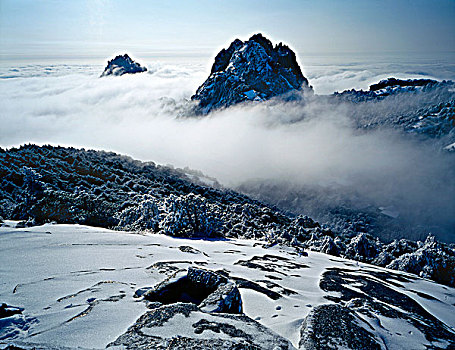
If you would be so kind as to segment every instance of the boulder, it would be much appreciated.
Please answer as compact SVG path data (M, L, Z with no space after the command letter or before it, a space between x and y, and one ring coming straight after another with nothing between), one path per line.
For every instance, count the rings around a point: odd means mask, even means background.
M153 288L145 291L142 289L135 293L138 295L143 295L144 299L153 302L158 302L164 304L171 304L179 302L190 303L200 306L201 310L212 313L242 313L242 302L240 294L236 284L225 277L215 272L203 269L190 267L187 271L179 271L170 278L164 281Z

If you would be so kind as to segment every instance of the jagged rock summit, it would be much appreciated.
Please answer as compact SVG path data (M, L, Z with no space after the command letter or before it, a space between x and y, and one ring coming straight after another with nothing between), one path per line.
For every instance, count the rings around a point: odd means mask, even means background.
M227 49L221 50L217 55L208 78L197 90L191 99L198 101L202 112L206 113L215 108L226 107L248 100L261 101L294 90L299 90L306 87L310 89L308 81L303 75L297 62L295 53L287 46L280 43L274 46L269 40L259 33L252 36L249 40L244 42L238 39L234 40Z
M120 76L126 74L131 74L143 72L147 71L147 67L142 67L141 65L130 58L127 53L123 55L118 55L113 59L109 61L104 71L100 77L108 76L112 75L116 76Z

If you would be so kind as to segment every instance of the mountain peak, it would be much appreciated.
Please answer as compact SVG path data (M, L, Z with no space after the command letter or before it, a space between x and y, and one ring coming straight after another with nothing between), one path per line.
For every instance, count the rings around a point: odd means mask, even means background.
M246 42L236 38L227 49L223 49L216 55L209 78L197 89L196 94L192 96L192 100L198 100L200 106L205 113L213 109L225 107L249 100L260 101L295 90L300 90L304 87L309 88L308 80L304 77L298 64L295 53L287 46L281 43L274 46L270 40L269 40L260 33L254 35Z
M106 67L101 75L101 77L112 75L116 76L120 76L124 74L131 74L143 72L147 71L147 67L142 67L139 63L135 62L127 53L123 55L118 55L113 59L108 61L108 63Z

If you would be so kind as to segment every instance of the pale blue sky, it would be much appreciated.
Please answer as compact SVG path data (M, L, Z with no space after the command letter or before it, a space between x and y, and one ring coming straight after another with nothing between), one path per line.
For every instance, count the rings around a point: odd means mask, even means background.
M210 55L236 37L245 39L254 32L263 32L274 40L285 41L300 52L310 53L369 52L430 52L455 51L455 0L320 0L316 1L294 0L225 0L164 0L160 1L144 0L0 0L0 55L4 58L12 57L67 56L107 57L116 52L126 51L139 55L162 51L186 53L190 52Z

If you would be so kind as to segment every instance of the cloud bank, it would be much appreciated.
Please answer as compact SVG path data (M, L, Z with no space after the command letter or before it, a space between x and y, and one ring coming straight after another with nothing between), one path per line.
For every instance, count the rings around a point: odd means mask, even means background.
M149 73L102 78L97 78L102 69L89 68L36 67L28 74L21 68L16 71L2 71L0 85L2 96L0 103L0 146L8 147L30 142L40 144L56 144L117 151L144 160L201 170L228 186L236 187L249 181L278 183L292 185L297 189L312 187L335 189L338 196L332 197L333 201L356 202L356 206L370 205L394 208L411 221L424 224L442 223L446 233L455 231L455 223L452 215L455 209L454 161L449 155L437 152L429 145L391 130L362 131L356 128L351 117L353 112L348 105L327 105L318 101L282 103L278 101L234 107L214 113L207 117L195 118L185 117L192 104L187 100L205 78L207 73L201 66L157 64L149 67ZM6 78L14 73L16 78Z

